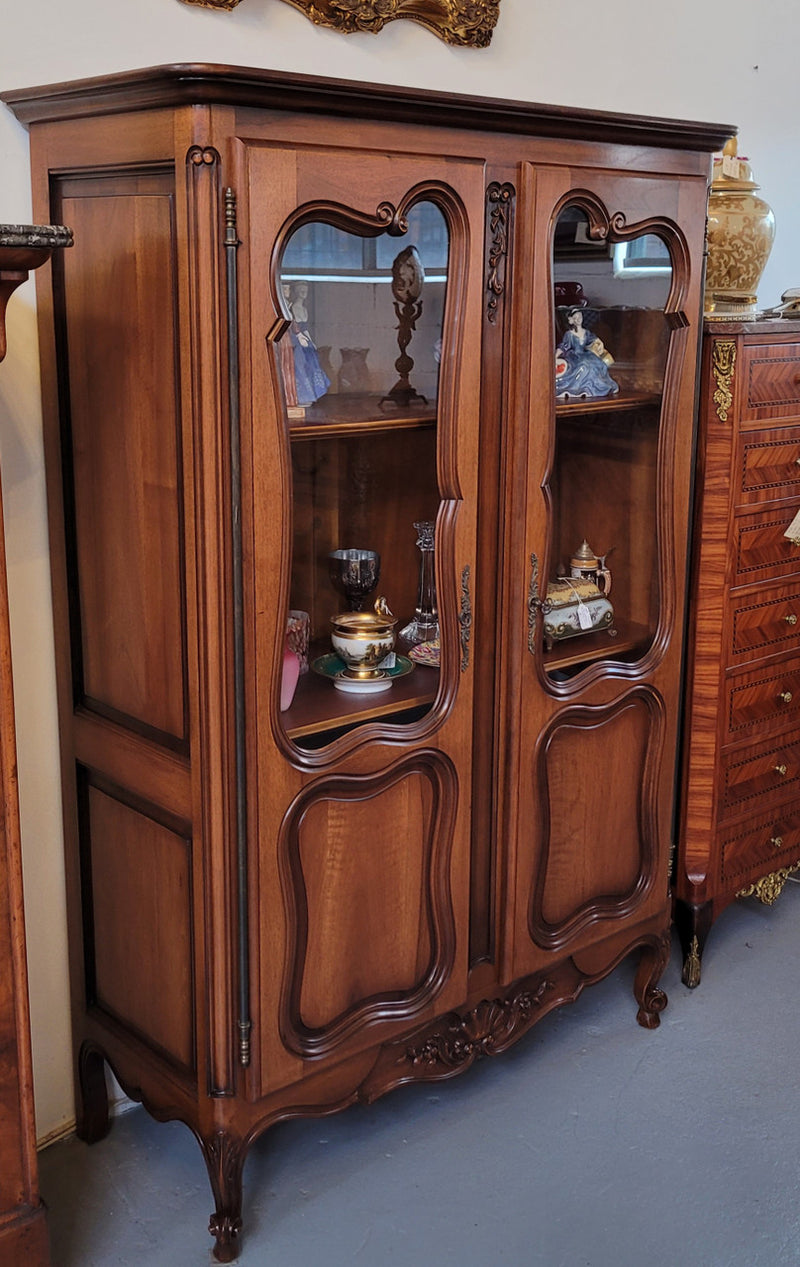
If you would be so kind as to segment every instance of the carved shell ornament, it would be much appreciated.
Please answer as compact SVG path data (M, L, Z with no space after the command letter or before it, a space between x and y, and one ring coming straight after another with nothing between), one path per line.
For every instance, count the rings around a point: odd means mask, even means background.
M389 21L404 18L416 21L450 44L461 46L486 47L490 42L499 14L500 0L284 0L304 13L317 25L329 27L344 33L378 33ZM239 4L241 0L183 0L209 8L230 11Z

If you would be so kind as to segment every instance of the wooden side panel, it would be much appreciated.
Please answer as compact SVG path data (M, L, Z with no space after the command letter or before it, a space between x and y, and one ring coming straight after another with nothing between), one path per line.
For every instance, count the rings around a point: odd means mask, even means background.
M117 789L92 784L84 771L82 829L84 915L87 935L87 999L179 1064L191 1068L194 1064L191 885L191 841L175 827L149 816L146 808L126 803Z
M75 693L88 707L183 746L187 740L183 615L183 585L175 328L176 295L173 174L115 175L64 179L59 213L74 228L76 247L65 254L62 329L68 403L65 442L68 524L72 571Z

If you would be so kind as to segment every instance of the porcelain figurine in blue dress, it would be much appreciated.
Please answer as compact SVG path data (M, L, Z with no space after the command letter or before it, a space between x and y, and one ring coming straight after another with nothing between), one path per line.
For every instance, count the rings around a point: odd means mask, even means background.
M556 352L556 397L600 398L618 394L619 386L609 373L608 364L614 361L596 334L584 324L586 310L575 305L567 310L568 328L562 337Z
M294 373L296 397L299 405L310 405L325 394L330 386L330 380L321 367L316 347L309 331L307 303L308 283L301 280L294 285L291 312L293 318L289 333L290 340L294 351Z

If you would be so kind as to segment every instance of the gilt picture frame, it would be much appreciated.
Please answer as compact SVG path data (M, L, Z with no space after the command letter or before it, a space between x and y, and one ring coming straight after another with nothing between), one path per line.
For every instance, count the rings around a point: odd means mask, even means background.
M346 34L362 32L378 34L388 22L405 18L417 22L451 45L477 48L489 46L499 14L500 0L283 0L304 13L317 25L328 27ZM183 2L208 8L229 11L238 6L241 0L183 0Z

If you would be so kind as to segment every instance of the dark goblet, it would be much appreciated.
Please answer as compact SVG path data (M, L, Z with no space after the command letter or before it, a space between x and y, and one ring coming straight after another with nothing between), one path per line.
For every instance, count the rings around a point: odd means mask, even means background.
M331 582L336 590L345 596L350 611L357 611L366 597L376 588L380 574L380 555L375 550L355 549L336 549L329 554L329 573Z

